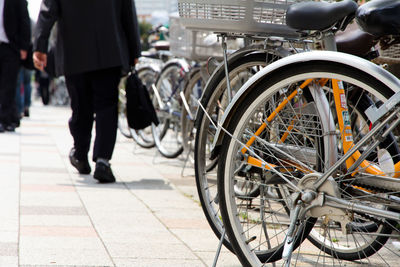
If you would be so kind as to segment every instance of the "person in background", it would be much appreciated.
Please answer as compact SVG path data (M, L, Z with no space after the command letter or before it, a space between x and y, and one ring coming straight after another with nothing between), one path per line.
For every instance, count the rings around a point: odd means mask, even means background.
M15 98L17 82L17 77L20 67L21 60L26 60L31 39L31 30L29 14L27 8L27 4L26 0L0 0L0 132L9 131L14 131L19 124L19 115L17 111Z
M31 76L32 72L29 70L21 66L18 76L16 91L16 102L18 115L19 113L22 119L23 116L28 117L30 116L29 110L31 103L31 94L32 90L31 81Z
M93 1L71 0L42 0L41 7L35 31L33 60L36 68L43 71L48 63L48 45L50 33L53 26L57 21L57 38L54 51L54 61L56 76L65 75L66 83L71 100L72 116L69 121L69 127L74 141L74 145L70 152L69 158L72 165L82 174L89 174L91 170L88 159L93 124L94 120L96 124L96 134L92 159L96 164L93 177L102 183L116 182L109 161L112 157L116 140L118 117L118 86L122 73L127 73L131 67L135 65L140 54L140 41L135 6L133 0L99 0Z

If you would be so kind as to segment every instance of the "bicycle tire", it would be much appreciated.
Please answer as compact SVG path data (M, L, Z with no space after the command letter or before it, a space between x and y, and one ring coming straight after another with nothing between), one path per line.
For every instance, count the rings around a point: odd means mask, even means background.
M219 208L219 201L216 186L216 173L215 168L219 159L217 158L208 161L209 153L207 150L212 142L212 139L215 132L211 132L212 125L202 108L198 108L195 124L196 133L195 138L195 147L194 151L195 161L195 174L197 190L203 211L210 226L219 240L224 230L223 224L220 217ZM231 84L234 90L239 88L248 78L241 81L238 77L236 89L233 79L233 76L253 66L264 66L268 63L277 60L280 56L275 55L273 51L267 51L257 48L234 54L229 58L228 62ZM216 101L221 97L226 89L226 83L224 66L220 65L214 72L208 81L201 98L201 105L209 112L214 109ZM233 250L226 235L222 243L231 251Z
M181 127L184 151L187 151L191 162L194 162L194 147L195 131L194 127L195 117L198 107L198 101L203 93L206 81L204 81L201 71L201 67L195 67L190 70L189 77L186 81L184 87L184 97L187 104L182 105L181 118Z
M305 79L318 78L338 79L347 83L357 84L367 93L373 95L373 99L378 99L384 101L393 94L392 90L370 75L353 68L336 63L321 61L312 62L289 66L271 74L258 83L249 90L244 98L240 99L231 112L236 115L227 123L227 130L235 137L240 139L244 133L251 136L251 132L245 132L244 128L249 127L257 121L256 114L271 114L261 109L273 106L267 99L280 100L276 95L283 94L291 88ZM221 148L221 159L218 168L218 190L222 219L225 224L226 232L235 252L243 266L259 266L267 262L272 262L278 260L274 255L281 253L278 245L275 254L270 252L261 250L257 253L253 251L259 248L255 248L244 237L245 231L241 225L239 216L240 212L236 208L236 202L231 175L233 164L237 158L237 143L225 134ZM374 260L383 260L378 251L384 247L390 233L397 230L391 221L381 222L376 234L369 232L372 237L365 235L365 230L357 233L352 232L350 237L358 241L351 244L357 247L348 249L340 243L345 241L339 239L335 241L329 240L330 247L320 248L322 253L327 254L337 259L346 260L368 260L369 265ZM345 174L335 178L337 182L351 184L347 187L353 186L351 181L344 180ZM298 174L293 171L287 170L285 176L291 175L293 181L299 180ZM284 162L271 152L267 160L273 159L280 165ZM358 198L352 199L353 196L341 189L342 197L350 198L355 202L360 201ZM324 159L320 162L325 162L327 158L325 153L327 149L324 149L322 153L317 153L315 157ZM364 197L361 201L369 201L373 204L384 205L371 198ZM257 151L263 158L268 155L259 148L253 147L252 151ZM303 221L305 235L310 230L307 221ZM307 145L313 144L306 138L301 144ZM365 220L372 219L366 214L361 214ZM269 131L275 130L271 121ZM360 241L365 241L365 245L357 246ZM330 231L334 228L324 227L326 231ZM317 138L323 138L321 134L315 134ZM303 240L303 236L297 236L297 240ZM262 139L268 140L268 133ZM299 243L299 250L296 255L301 255ZM327 256L323 255L324 265ZM291 110L295 111L297 107L293 106ZM314 131L319 128L309 127ZM248 229L252 226L250 221ZM376 254L375 259L370 258ZM300 259L296 257L296 263ZM303 127L304 133L307 128ZM314 143L317 147L319 142ZM322 147L328 143L323 143ZM317 111L316 115L321 114ZM254 231L254 225L251 230Z
M354 218L354 221L349 226L350 230L353 231L363 233L377 233L381 234L370 244L364 244L365 249L359 250L354 252L342 251L338 251L325 246L318 239L313 236L314 229L308 237L309 241L318 248L322 250L333 257L343 260L352 261L371 256L382 247L382 245L386 243L392 230L390 227L385 227L372 221L365 220L365 219L361 217L359 218ZM366 121L361 125L369 125L370 123L365 113L368 107L375 104L373 100L368 96L359 91L358 88L354 88L348 96L347 102L351 116L353 133L357 127L356 122L362 120ZM390 132L389 136L384 139L378 147L378 149L385 149L395 162L400 160L400 150L394 135ZM361 133L363 129L357 129L357 135L364 135ZM363 136L359 136L356 138L360 139ZM389 222L389 224L394 224L394 222Z
M156 146L161 155L167 158L177 158L183 151L183 147L180 126L180 115L182 102L179 94L182 89L184 76L186 74L182 65L178 62L173 62L165 65L155 83L155 86L158 90L159 100L157 95L152 99L154 99L153 103L155 107L157 115L159 119L159 126L152 124L152 132L155 143Z
M155 146L155 142L153 137L152 132L151 126L149 126L144 129L140 130L135 130L131 128L130 129L130 133L135 142L141 147L144 148L151 148ZM139 78L146 87L149 92L150 98L153 99L154 97L154 93L152 87L153 83L154 84L158 74L153 68L148 67L138 68L137 73Z
M120 83L118 99L118 128L121 134L127 138L132 138L132 137L128 124L128 122L126 114L126 96L124 87L124 83L125 79L122 79Z

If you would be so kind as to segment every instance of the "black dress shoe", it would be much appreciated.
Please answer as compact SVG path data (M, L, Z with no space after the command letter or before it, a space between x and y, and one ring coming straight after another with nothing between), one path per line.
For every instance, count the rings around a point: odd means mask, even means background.
M0 124L0 133L5 132L5 128L3 124L1 122Z
M70 152L69 157L71 165L75 167L81 175L82 174L90 174L91 170L91 168L87 159L83 160L78 160L75 156L75 150L73 147Z
M113 183L115 182L115 178L112 172L110 165L108 165L102 162L97 162L96 165L95 171L93 177L101 183Z
M16 128L14 124L12 122L11 124L7 124L5 127L5 130L9 132L15 132L15 128Z

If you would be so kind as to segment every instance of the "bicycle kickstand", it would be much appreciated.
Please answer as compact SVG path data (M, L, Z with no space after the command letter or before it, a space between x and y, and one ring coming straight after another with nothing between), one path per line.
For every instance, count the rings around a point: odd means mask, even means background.
M223 241L225 237L226 232L225 229L224 229L220 239L218 247L216 253L212 267L216 267L218 259L220 255L221 250L223 243Z
M186 168L186 166L189 160L190 156L190 155L192 151L191 145L188 147L190 147L184 160L184 162L181 172L181 177L184 177L184 171Z
M300 213L302 201L298 201L298 202L295 207L294 210L291 211L290 216L290 224L287 235L286 236L284 247L282 255L282 258L285 262L285 267L289 267L290 266L291 258L295 241L295 237L297 225L298 218Z

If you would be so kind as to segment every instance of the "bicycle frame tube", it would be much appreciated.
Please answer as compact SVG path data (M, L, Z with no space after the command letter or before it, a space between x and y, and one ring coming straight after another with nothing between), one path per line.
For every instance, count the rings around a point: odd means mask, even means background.
M246 147L242 148L241 153L242 151L242 154L246 153L247 149L247 147L249 147L253 144L256 139L256 137L260 135L263 132L267 125L267 123L271 122L280 111L285 107L288 102L292 100L295 96L299 94L300 90L299 89L303 89L313 81L313 79L308 79L299 86L299 88L295 90L286 98L278 106L268 117L264 123L263 123L246 144Z
M314 189L317 190L336 170L339 166L347 161L356 152L370 139L380 131L393 119L398 116L398 112L400 111L400 108L397 108L395 112L391 113L386 119L379 123L369 132L355 145L353 145L349 151L341 158L327 171L314 183ZM382 135L384 136L392 130L390 126ZM397 118L393 125L398 125L400 122L400 118Z

